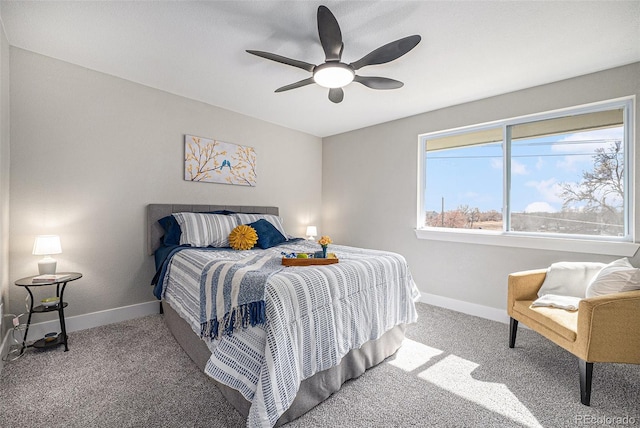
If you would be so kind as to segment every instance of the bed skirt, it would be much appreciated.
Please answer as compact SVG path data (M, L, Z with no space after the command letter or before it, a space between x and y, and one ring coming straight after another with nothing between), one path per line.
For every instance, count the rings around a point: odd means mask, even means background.
M315 374L315 375L302 381L300 388L291 406L278 420L275 426L279 426L289 422L301 416L326 399L333 393L339 390L345 381L361 376L367 369L376 365L395 353L401 345L405 335L405 325L399 325L383 334L379 339L365 343L360 349L353 349L344 357L339 365ZM204 341L195 334L187 322L183 320L169 304L163 301L164 319L166 323L176 340L194 362L203 371L211 353ZM249 412L250 403L236 390L211 379L218 387L226 398L246 420Z

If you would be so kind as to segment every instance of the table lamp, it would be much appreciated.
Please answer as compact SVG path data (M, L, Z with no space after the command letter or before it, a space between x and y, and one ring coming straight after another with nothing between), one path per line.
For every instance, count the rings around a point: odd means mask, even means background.
M40 235L36 237L32 254L35 255L41 255L45 256L38 263L39 274L55 274L57 261L51 257L51 255L62 253L60 239L58 235Z
M312 240L317 236L317 230L316 226L307 226L306 232L307 238L307 239Z

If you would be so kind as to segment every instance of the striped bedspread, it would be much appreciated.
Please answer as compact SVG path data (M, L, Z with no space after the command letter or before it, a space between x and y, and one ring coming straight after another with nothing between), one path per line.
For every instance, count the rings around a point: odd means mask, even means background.
M340 259L339 263L325 266L307 267L287 267L270 276L265 289L266 323L245 329L209 342L212 354L204 372L218 381L238 390L251 404L247 427L271 427L293 402L301 381L319 372L337 365L350 350L358 348L368 341L377 339L385 332L397 325L415 322L417 318L414 302L419 295L404 258L394 253L332 245L331 249ZM271 253L274 258L280 258L280 252L313 252L318 246L305 240L264 250L253 250L247 252L214 251L186 249L174 254L163 279L163 297L191 324L196 334L200 333L200 280L203 267L213 260L234 258L240 260L255 252Z

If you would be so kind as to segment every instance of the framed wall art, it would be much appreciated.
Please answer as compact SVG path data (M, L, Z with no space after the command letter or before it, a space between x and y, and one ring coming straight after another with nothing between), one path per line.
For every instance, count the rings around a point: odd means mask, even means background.
M185 162L184 179L188 181L211 182L255 187L257 182L256 165L256 154L254 148L215 140L207 138L185 135L185 147L184 158Z

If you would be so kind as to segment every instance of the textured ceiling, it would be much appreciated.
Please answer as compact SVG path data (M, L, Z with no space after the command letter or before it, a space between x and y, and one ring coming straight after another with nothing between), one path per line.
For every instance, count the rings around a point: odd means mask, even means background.
M418 2L396 1L278 1L138 2L116 1L34 2L1 1L0 14L11 45L298 130L322 137L453 105L640 61L640 1L508 1L426 1ZM379 46L408 35L420 34L423 42L405 56L388 64L362 68L358 74L393 78L405 82L403 89L378 92L354 82L345 88L344 102L335 105L327 99L328 90L314 85L276 94L274 89L310 76L309 72L246 54L245 49L264 50L319 65L324 59L316 28L316 9L321 3L329 7L340 23L344 44L343 62L353 62Z

